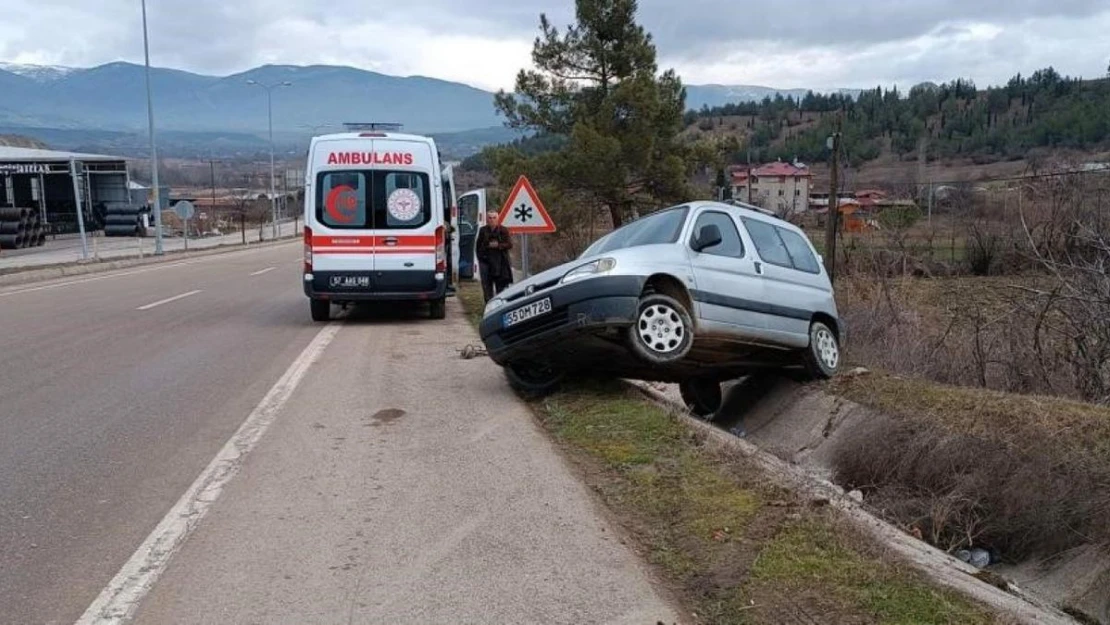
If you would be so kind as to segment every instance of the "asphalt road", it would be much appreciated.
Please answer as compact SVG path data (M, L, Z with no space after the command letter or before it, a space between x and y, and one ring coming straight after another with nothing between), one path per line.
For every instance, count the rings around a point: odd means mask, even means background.
M461 360L455 350L478 339L451 298L447 321L428 320L423 311L391 306L328 325L311 323L299 282L300 243L296 243L0 291L0 622L74 624L142 551L140 546L178 515L181 504L279 388L289 389L267 417L269 423L182 546L135 606L137 623L357 622L670 623L682 620L591 496L488 359ZM317 345L323 345L291 385L289 375Z
M0 291L0 621L14 623L73 623L215 454L318 330L308 320L307 302L299 289L299 243L268 249L228 254L69 281L68 285L45 289L50 283ZM138 308L196 290L193 295L144 310Z

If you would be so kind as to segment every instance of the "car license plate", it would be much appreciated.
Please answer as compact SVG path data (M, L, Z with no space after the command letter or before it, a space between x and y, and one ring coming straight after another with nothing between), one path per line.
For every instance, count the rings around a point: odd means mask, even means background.
M508 312L503 315L503 323L504 327L509 327L547 313L552 310L551 298L544 298Z
M365 288L370 286L370 276L331 276L329 283L332 288L357 288L361 287Z

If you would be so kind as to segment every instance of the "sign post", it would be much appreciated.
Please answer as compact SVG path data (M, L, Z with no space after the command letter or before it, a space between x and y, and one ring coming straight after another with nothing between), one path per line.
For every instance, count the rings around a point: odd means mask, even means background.
M540 200L534 188L526 176L521 175L513 187L499 213L498 224L506 227L512 234L522 234L522 250L521 254L522 268L526 278L530 276L529 234L538 233L552 233L556 231L556 226Z
M182 219L184 223L184 249L188 251L188 223L195 213L195 208L193 204L185 199L176 203L173 208L178 217Z

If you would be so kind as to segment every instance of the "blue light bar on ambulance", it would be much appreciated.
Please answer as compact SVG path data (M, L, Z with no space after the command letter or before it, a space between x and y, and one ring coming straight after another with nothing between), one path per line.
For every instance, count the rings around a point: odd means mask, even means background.
M366 131L371 130L399 131L403 129L403 124L399 123L371 122L345 122L344 127L349 131Z

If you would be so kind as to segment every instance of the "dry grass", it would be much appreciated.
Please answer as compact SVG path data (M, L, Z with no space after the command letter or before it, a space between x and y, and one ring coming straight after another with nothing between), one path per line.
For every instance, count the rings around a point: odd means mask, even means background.
M1071 366L1077 354L1076 345L1059 332L1048 332L1046 322L1053 319L1037 317L1038 301L1024 289L1043 287L1046 277L1036 275L892 280L874 276L849 276L837 281L837 304L850 332L846 348L849 361L874 368L948 384L977 387L1023 394L1038 394L1082 398L1093 371Z
M835 463L838 480L869 495L869 499L906 527L916 527L930 543L947 550L971 546L994 548L1005 560L1018 561L1031 556L1050 556L1083 543L1110 543L1110 527L1104 521L1110 513L1110 408L1055 398L1015 395L976 389L946 386L919 380L873 375L837 380L830 390L893 418L875 424L838 448Z

